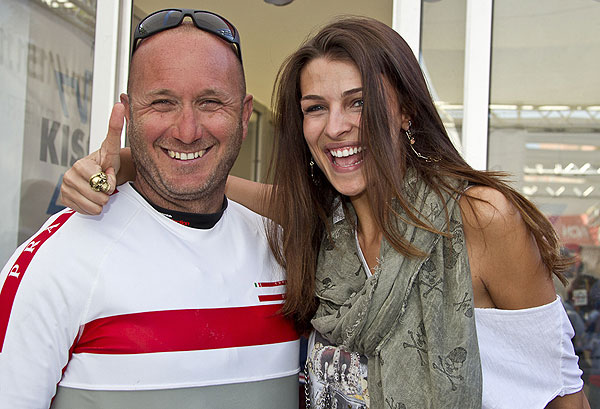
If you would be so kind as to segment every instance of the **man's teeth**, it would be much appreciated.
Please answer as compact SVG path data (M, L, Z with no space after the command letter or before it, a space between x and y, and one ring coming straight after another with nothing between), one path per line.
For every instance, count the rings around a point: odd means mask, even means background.
M181 160L191 160L196 158L201 157L205 154L206 150L204 150L193 152L186 153L184 152L177 152L169 150L168 151L167 150L168 154L171 158L173 158Z
M331 155L334 157L348 157L348 156L362 152L362 147L353 147L348 148L344 148L335 150L330 150Z

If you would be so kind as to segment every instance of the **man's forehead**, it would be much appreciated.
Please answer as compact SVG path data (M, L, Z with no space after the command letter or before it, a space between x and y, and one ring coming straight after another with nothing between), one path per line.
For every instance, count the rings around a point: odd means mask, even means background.
M137 49L133 56L130 68L130 78L128 91L132 92L136 83L143 84L143 89L138 88L136 92L141 92L146 95L149 88L176 88L180 93L182 89L181 78L188 84L186 88L205 89L211 84L220 89L231 91L231 86L241 90L245 94L244 78L240 62L230 44L212 34L203 31L193 26L184 25L154 35L144 40Z
M136 60L136 56L145 49L148 49L147 53L161 52L173 50L174 46L182 42L189 44L194 44L194 46L182 51L186 53L209 54L230 51L237 59L234 46L215 35L199 29L190 22L185 21L180 26L157 33L145 39L141 40L136 51L132 57L132 63Z
M149 65L156 65L160 62L167 63L171 66L179 66L193 60L217 62L222 69L231 64L240 64L229 44L215 36L193 27L180 26L176 28L162 32L145 39L138 48L131 61L131 70L136 70L138 64Z
M213 97L226 98L230 95L228 91L218 87L218 84L213 83L208 86L199 88L195 88L189 87L186 91L195 93L194 97ZM152 88L144 90L144 95L148 97L152 97L167 96L178 98L181 96L179 91L174 89L168 88Z

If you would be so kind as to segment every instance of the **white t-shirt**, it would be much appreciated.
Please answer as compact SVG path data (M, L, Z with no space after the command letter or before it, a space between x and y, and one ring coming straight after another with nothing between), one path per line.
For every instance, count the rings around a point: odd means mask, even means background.
M219 408L222 397L232 409L250 407L253 397L259 399L261 408L297 407L298 337L291 323L277 314L285 294L285 275L272 256L264 236L263 218L231 201L220 219L211 229L195 229L183 226L159 214L128 184L112 197L101 216L84 216L66 210L52 217L33 238L18 248L0 275L0 408L47 408L58 388L55 407L97 407L98 402L113 402L102 407L165 407L164 400L169 400L169 408L198 407L207 393L208 407Z

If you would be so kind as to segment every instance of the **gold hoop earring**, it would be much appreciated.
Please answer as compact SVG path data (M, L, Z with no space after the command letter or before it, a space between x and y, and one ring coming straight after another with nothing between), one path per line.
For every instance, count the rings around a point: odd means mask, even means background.
M410 129L412 125L412 123L409 119L408 123L408 127L405 131L405 133L409 141L409 145L412 150L418 158L425 160L427 162L437 162L441 159L437 158L433 158L428 156L423 155L415 149L413 145L416 143L415 139Z

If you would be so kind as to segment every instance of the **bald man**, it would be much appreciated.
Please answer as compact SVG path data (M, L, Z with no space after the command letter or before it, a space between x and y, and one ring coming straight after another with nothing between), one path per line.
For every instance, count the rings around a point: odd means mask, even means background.
M173 9L156 12L142 20L135 33L128 91L114 108L109 124L109 138L118 140L125 116L136 173L135 182L120 186L100 216L85 216L68 209L50 218L38 233L16 250L0 276L0 408L262 408L296 408L298 404L298 337L291 323L278 314L285 292L285 275L272 256L263 233L263 218L224 197L226 178L244 139L252 109L252 97L246 94L238 32L227 20L209 12ZM97 189L109 188L101 179Z

